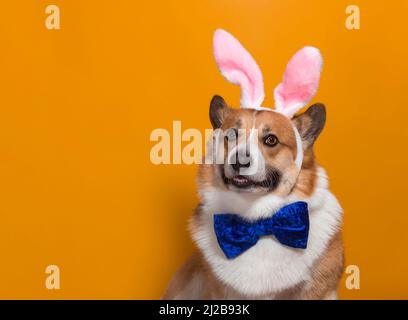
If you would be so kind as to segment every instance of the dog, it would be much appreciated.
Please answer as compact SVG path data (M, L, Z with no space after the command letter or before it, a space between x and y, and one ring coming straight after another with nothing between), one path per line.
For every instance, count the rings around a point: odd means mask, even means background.
M219 29L214 36L214 53L218 67L226 79L241 86L241 109L231 108L222 97L217 95L212 98L209 113L214 132L212 159L215 155L223 161L200 164L197 178L200 201L189 223L191 235L198 249L177 271L162 299L337 299L337 289L343 270L343 248L341 230L343 211L334 195L330 192L326 172L315 160L314 145L324 127L326 119L326 107L320 103L313 104L304 113L294 114L308 103L317 90L322 63L320 52L315 48L307 47L297 52L288 64L282 82L275 90L275 111L261 106L264 96L262 75L255 61L237 40L226 31ZM288 223L288 216L297 210L302 214L296 216L297 231L292 234L294 228L288 227L289 235L281 231L282 224ZM257 234L266 227L275 232ZM268 228L274 223L278 226L274 229ZM241 237L236 242L234 237Z

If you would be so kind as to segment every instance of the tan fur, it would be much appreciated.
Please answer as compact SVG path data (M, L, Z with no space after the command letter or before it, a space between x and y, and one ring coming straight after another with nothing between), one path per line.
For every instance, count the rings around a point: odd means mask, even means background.
M341 232L338 232L331 240L326 251L321 258L317 260L313 268L312 277L312 281L310 285L300 292L300 299L323 299L328 296L331 292L336 291L343 271L344 258L343 255L343 246Z
M305 151L301 170L298 177L297 182L293 190L293 192L297 194L302 197L309 197L313 192L315 186L316 180L316 170L317 166L312 148Z

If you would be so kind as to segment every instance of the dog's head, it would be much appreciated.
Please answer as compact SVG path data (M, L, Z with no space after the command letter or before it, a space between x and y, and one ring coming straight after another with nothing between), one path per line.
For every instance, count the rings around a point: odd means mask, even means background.
M304 154L309 158L313 155L312 147L324 126L326 116L324 104L315 104L302 114L291 119L280 113L268 110L242 109L236 109L230 108L221 96L214 96L210 105L210 119L216 133L215 137L218 159L215 165L214 178L217 183L221 182L225 188L239 192L265 193L274 192L278 194L288 194L293 187L296 181L303 162Z
M323 128L326 116L325 107L321 104L315 104L302 114L294 116L296 112L306 105L316 93L321 72L322 60L319 50L312 47L306 47L298 51L289 62L284 73L282 82L274 89L275 110L261 107L264 97L263 76L255 60L235 38L224 30L216 30L214 37L214 55L218 68L227 80L241 87L241 109L230 108L221 96L214 96L210 105L210 120L215 130L211 156L216 159L210 179L212 185L219 184L228 189L239 192L261 193L270 192L280 195L286 195L293 189L302 169L314 164L313 145Z

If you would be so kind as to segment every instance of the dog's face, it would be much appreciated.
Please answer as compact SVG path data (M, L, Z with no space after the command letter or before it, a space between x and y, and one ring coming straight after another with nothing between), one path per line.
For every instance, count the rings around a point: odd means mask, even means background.
M325 120L325 109L323 105L317 104L311 107L303 114L291 120L287 117L277 112L249 109L230 109L221 97L216 96L211 100L210 113L210 119L213 126L217 131L218 146L216 151L223 161L218 161L215 167L213 180L227 189L238 192L255 193L275 193L281 195L286 195L292 190L298 176L301 164L299 162L304 152L308 152L319 134L323 128Z

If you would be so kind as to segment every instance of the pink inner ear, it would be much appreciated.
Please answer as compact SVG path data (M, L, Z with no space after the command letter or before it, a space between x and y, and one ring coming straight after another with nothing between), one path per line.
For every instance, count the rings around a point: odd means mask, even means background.
M262 104L264 97L263 79L262 74L256 62L236 38L224 30L219 29L215 32L213 41L214 55L217 65L223 76L232 83L240 86L241 90L241 107L250 107L257 108Z
M312 99L316 92L318 87L322 65L322 58L318 49L313 47L305 47L297 52L288 63L283 77L283 81L276 87L274 92L275 100L275 106L276 110L290 117L291 117L300 109L304 106Z

